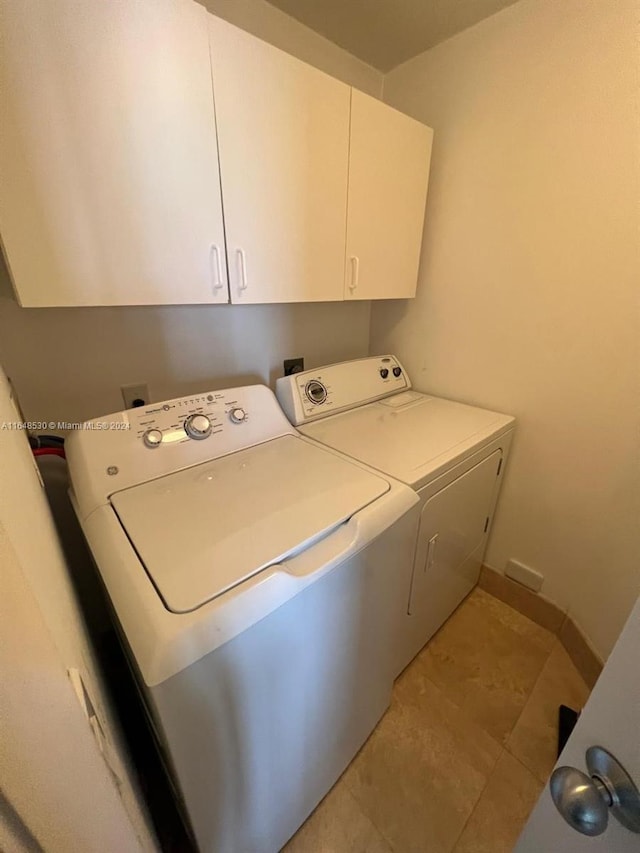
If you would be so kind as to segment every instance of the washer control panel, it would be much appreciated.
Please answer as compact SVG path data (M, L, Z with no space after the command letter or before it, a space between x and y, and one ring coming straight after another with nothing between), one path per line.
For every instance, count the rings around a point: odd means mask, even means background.
M82 424L67 437L65 446L75 495L83 515L93 510L115 492L282 436L296 433L287 420L271 390L262 384L191 395L112 414Z
M250 422L249 410L240 405L238 399L229 399L226 392L210 392L210 393L172 400L127 411L130 426L136 433L145 448L156 449L180 442L192 440L199 441L220 435L226 426L238 426Z
M387 355L346 362L295 374L278 379L276 383L276 394L280 403L291 422L296 425L383 398L411 388L410 382L397 358L391 355Z

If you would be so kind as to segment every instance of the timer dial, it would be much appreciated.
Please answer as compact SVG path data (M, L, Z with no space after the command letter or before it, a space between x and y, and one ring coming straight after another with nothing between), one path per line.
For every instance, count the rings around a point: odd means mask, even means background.
M305 393L310 402L317 405L323 403L327 397L327 389L322 383L317 380L310 380L305 387Z
M188 436L193 439L200 440L208 437L212 430L212 423L206 415L198 414L188 416L184 423L184 429Z

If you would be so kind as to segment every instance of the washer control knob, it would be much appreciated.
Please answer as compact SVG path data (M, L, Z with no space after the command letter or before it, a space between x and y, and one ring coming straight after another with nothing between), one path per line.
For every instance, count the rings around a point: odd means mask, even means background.
M188 436L193 439L200 440L209 436L212 430L212 423L206 415L198 414L188 416L184 423L184 429Z
M317 380L310 380L305 387L305 393L310 402L314 404L321 404L327 399L327 389L322 383Z
M384 380L388 377L389 372L388 368L381 368L380 371L380 375Z
M246 420L247 416L246 411L242 408L238 407L231 410L230 414L230 418L232 422L238 424L242 423Z
M150 448L154 448L159 447L162 441L163 435L159 429L152 428L145 431L142 437L144 443L146 447Z
M402 375L402 370L399 366L395 366L394 368L393 366L393 375L396 377L400 377L401 373Z

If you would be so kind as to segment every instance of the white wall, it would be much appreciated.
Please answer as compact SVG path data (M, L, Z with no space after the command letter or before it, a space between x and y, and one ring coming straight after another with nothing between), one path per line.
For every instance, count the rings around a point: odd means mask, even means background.
M3 773L3 794L11 805L0 810L0 846L7 851L46 851L81 850L93 853L109 853L114 850L130 853L158 849L149 828L142 827L139 835L123 802L117 785L97 746L87 720L72 688L63 659L50 633L19 559L0 520L0 560L2 564L2 596L0 600L4 639L0 645L0 667L2 671L2 724L5 729L1 754ZM117 776L131 807L135 801L129 781ZM87 675L79 647L75 656ZM54 606L62 628L67 613L60 614ZM67 625L66 634L73 638L73 628ZM8 807L13 813L13 821L7 813Z
M12 297L4 264L0 258L0 362L14 381L26 416L32 419L77 421L123 408L119 387L124 384L149 382L151 397L156 400L209 388L252 382L272 382L282 371L283 358L304 355L306 367L364 355L368 352L370 306L368 302L261 306L216 306L83 309L20 309ZM377 96L381 94L382 74L262 0L208 0L203 4L220 16L354 86Z
M569 609L603 656L609 651L640 589L640 464L638 441L640 422L640 306L638 136L638 0L523 0L396 69L385 78L384 99L436 128L418 295L416 301L373 304L371 352L396 351L421 389L515 414L520 424L486 561L500 570L512 556L545 573L543 593Z
M70 851L139 853L158 849L153 832L139 801L137 787L90 643L25 433L0 428L0 559L1 573L0 618L2 637L0 648L1 695L0 699L2 790L15 818L8 821L6 802L0 813L0 844L6 851L23 848L48 851ZM69 669L77 670L85 686L103 735L104 753L100 748L67 674ZM18 418L0 369L0 423L12 422Z

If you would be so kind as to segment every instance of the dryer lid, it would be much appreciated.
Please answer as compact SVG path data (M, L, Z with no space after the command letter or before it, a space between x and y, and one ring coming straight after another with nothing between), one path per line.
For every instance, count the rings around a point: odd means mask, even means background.
M135 550L168 609L177 613L192 611L270 565L306 547L389 490L388 481L296 436L285 436L114 494L110 500Z
M513 425L514 417L471 406L410 391L299 427L301 432L362 462L418 489L449 465L476 450L485 443L501 434Z

